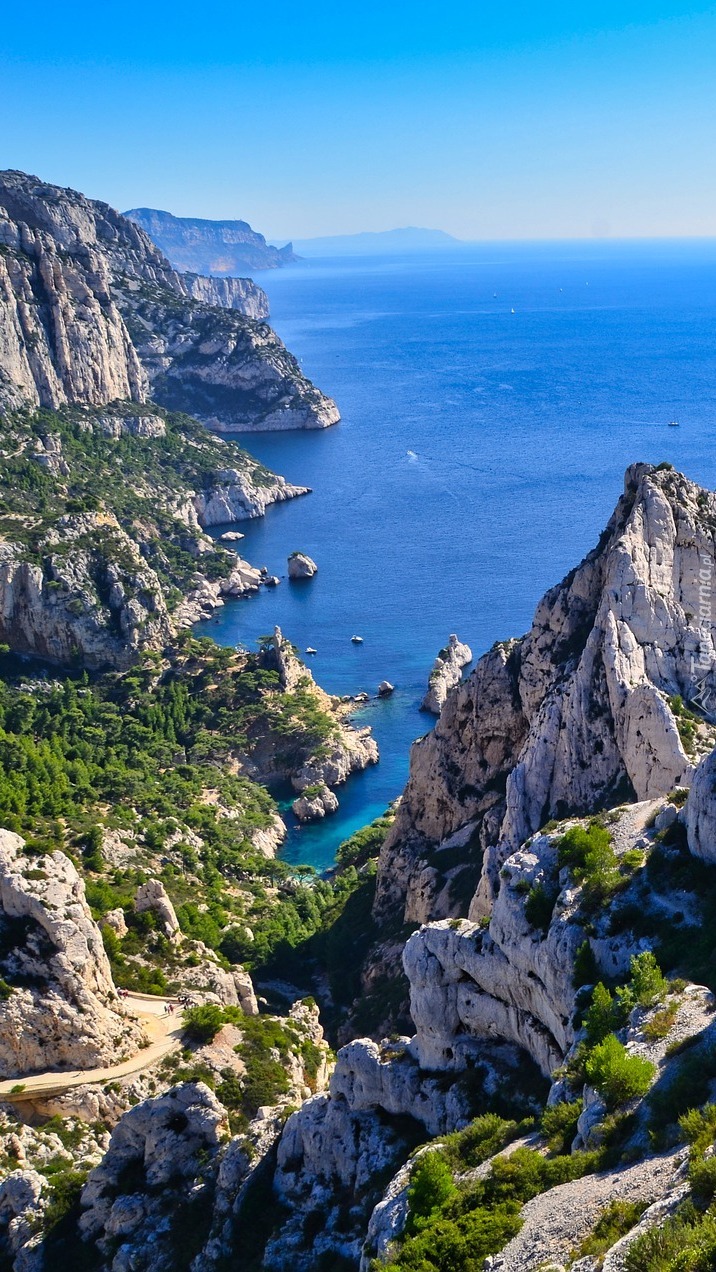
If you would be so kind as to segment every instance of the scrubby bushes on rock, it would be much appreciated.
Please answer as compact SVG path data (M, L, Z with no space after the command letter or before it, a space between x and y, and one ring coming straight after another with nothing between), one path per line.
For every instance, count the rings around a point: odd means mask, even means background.
M615 1035L609 1035L592 1050L585 1061L585 1073L590 1083L595 1086L606 1102L612 1108L644 1095L650 1086L656 1070L652 1063L638 1056L630 1055Z

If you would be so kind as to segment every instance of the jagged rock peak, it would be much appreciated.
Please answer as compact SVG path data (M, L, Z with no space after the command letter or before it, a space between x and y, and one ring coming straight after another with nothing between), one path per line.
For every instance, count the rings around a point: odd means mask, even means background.
M434 732L414 745L408 785L393 829L383 848L375 909L379 917L402 909L409 920L428 921L464 911L466 897L475 892L469 915L476 920L489 912L502 860L551 818L590 812L628 798L651 799L691 780L696 761L712 744L713 730L703 719L692 718L681 704L707 702L716 684L716 631L709 602L715 566L716 496L665 465L634 464L627 470L623 494L595 550L539 603L531 630L523 638L498 644L480 659L469 678L449 696ZM460 869L455 868L455 851L441 857L440 847L461 850Z
M450 689L454 688L461 680L463 670L472 660L473 656L470 647L459 640L458 636L454 633L449 636L448 644L439 651L430 674L428 688L421 704L421 709L439 715Z

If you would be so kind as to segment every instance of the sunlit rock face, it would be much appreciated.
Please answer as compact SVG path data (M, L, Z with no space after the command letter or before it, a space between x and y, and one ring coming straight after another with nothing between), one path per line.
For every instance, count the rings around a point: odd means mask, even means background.
M480 659L469 678L449 693L434 731L414 745L408 785L394 826L382 851L376 902L377 918L401 912L410 920L423 921L468 912L475 921L490 912L501 862L550 818L589 812L627 798L650 799L691 780L696 760L712 745L712 730L700 724L685 750L675 694L688 702L714 691L715 633L710 604L703 602L714 577L713 521L716 514L716 497L670 469L636 464L627 470L624 493L598 545L568 577L543 597L528 635L496 646Z

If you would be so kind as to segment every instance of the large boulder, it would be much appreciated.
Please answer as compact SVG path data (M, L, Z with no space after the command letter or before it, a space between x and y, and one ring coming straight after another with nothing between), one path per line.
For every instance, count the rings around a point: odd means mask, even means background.
M161 881L157 879L150 879L138 888L135 899L135 910L138 914L149 911L155 914L158 926L165 936L172 940L180 939L180 927L174 907Z
M303 579L310 579L317 573L318 567L312 559L304 553L298 552L293 552L288 558L288 568L289 578L294 580Z

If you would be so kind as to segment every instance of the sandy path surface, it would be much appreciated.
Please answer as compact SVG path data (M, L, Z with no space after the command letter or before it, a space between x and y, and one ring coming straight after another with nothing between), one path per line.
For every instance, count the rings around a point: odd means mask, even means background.
M0 1081L0 1100L15 1100L31 1099L40 1095L57 1095L73 1087L106 1082L133 1074L149 1068L180 1045L182 1029L182 1010L176 999L136 994L130 994L121 1001L126 1010L142 1022L149 1040L149 1046L138 1051L135 1055L112 1066L86 1070L50 1071L25 1077L20 1075ZM168 1005L175 1007L172 1015L167 1012Z

